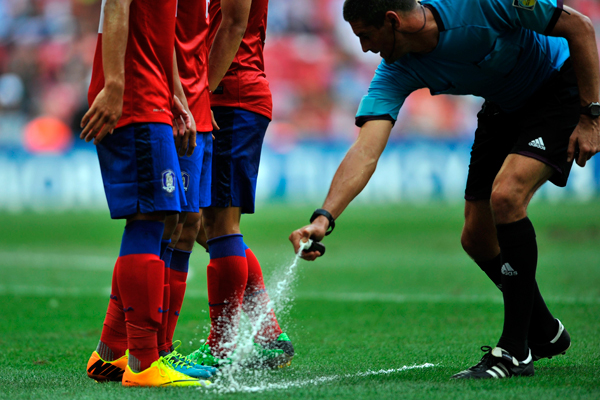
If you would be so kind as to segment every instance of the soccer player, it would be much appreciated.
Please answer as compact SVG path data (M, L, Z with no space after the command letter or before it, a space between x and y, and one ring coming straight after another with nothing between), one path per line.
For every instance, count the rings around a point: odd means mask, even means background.
M173 369L167 361L157 353L157 332L161 324L163 305L164 263L158 258L166 213L180 212L183 189L171 122L188 116L179 100L173 96L173 62L175 31L176 0L153 1L143 0L105 0L102 5L100 27L89 93L90 108L83 118L81 138L96 145L111 218L126 220L120 253L114 268L110 300L99 344L88 362L88 376L97 380L122 380L123 386L203 386L209 382L192 378Z
M529 376L534 374L533 360L563 354L570 347L570 337L562 324L547 309L536 282L537 247L534 228L527 215L527 207L536 190L548 180L558 186L565 186L574 159L582 167L600 148L599 64L594 29L588 18L557 0L422 0L345 0L344 17L360 40L363 51L379 52L383 59L358 110L356 122L361 128L359 136L336 172L322 209L318 209L310 219L311 224L293 232L290 237L296 251L310 237L319 240L334 227L334 221L367 183L375 169L405 98L414 90L426 87L434 94L474 94L486 100L479 114L465 194L465 223L462 235L463 248L503 292L505 315L503 332L495 348L482 347L486 353L478 364L457 374L453 378L504 378L518 375ZM312 251L304 254L305 259L314 260L320 253Z
M176 39L176 59L173 66L178 69L179 79L175 81L175 96L188 100L184 107L189 107L192 122L190 138L183 138L179 144L179 162L187 204L182 206L182 214L167 217L161 245L161 259L165 262L164 309L162 324L158 332L158 352L177 370L193 377L208 378L216 371L213 367L204 366L194 363L176 351L173 346L173 335L176 327L184 297L190 257L201 223L200 209L210 205L211 162L213 125L211 112L207 70L208 58L208 1L179 0L177 8Z
M213 147L213 166L211 206L203 210L203 222L210 258L207 273L211 329L207 342L189 357L209 365L216 365L231 354L237 334L240 312L244 311L255 325L258 334L254 338L265 366L281 366L289 364L294 354L293 346L287 335L282 332L274 313L268 306L269 300L259 262L243 239L240 228L241 214L254 213L256 182L263 139L272 115L272 100L268 82L264 72L263 50L266 32L268 0L212 0L210 4L210 37L212 45L209 57L209 86L212 92L211 104L215 119L220 129L216 132Z

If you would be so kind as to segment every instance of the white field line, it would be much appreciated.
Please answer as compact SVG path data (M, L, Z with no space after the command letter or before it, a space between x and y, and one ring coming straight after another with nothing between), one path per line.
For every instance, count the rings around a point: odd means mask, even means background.
M221 387L217 384L215 384L215 390L220 393L241 392L251 392L253 393L274 390L283 390L307 386L314 386L342 379L373 376L380 375L387 375L415 369L421 369L435 367L436 364L426 363L421 365L403 366L402 368L373 371L360 372L352 374L326 376L303 380L273 383L266 383L262 385L254 386L225 387Z
M449 303L491 303L502 304L502 296L473 295L469 296L455 295L424 294L414 295L409 294L405 295L388 293L354 293L298 292L294 296L294 300L310 300L344 302L376 302L401 304L406 303L434 303L438 304ZM65 297L106 296L110 295L110 287L96 288L69 286L71 287L57 287L38 285L10 285L0 284L0 296L5 294L50 297ZM561 304L571 304L594 305L600 304L600 297L551 296L547 296L545 301ZM206 290L186 290L186 298L193 299L207 300Z
M46 269L61 269L93 271L111 271L115 263L117 255L113 256L100 256L90 255L54 253L29 252L25 250L21 251L15 250L12 251L0 250L0 268L26 266L27 268Z
M55 253L47 253L20 251L12 250L13 251L0 250L0 269L20 267L36 269L70 270L87 271L94 271L112 273L118 254L111 256L101 256L91 255ZM188 273L188 280L193 276L193 267ZM2 289L0 284L0 293Z

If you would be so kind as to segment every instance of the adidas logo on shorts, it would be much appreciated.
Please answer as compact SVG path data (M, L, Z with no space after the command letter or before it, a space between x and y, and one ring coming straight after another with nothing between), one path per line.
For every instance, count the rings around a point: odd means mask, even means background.
M529 146L530 146L541 149L542 150L546 150L543 140L540 136L539 138L536 139L530 142L529 141Z

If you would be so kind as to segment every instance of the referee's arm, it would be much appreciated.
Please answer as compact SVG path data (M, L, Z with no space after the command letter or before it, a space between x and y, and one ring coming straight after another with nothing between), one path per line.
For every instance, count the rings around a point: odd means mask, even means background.
M322 208L330 212L334 219L338 217L355 197L362 191L370 179L376 168L379 159L388 141L393 125L391 120L370 120L361 127L358 138L349 150L338 168L330 186L328 194ZM297 254L300 247L300 240L306 241L309 237L318 241L322 240L329 225L328 219L323 216L319 216L311 224L292 232L289 238ZM314 252L302 254L305 260L314 260L318 255Z
M577 78L581 101L581 105L585 106L593 102L598 102L600 95L600 73L599 58L594 27L590 19L586 16L569 7L565 6L562 13L550 35L567 39L575 73ZM582 115L578 125L571 137L568 150L568 161L572 160L574 156L576 147L581 151L579 157L576 161L582 168L590 158L600 150L600 120Z

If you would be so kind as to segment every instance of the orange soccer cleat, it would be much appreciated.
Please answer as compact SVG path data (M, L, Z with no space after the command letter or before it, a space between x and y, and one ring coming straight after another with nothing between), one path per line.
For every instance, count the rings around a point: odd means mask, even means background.
M91 378L99 382L112 381L121 381L128 362L128 353L116 360L110 361L106 361L102 359L97 351L94 351L89 360L87 366L87 375Z
M210 381L196 379L177 371L161 356L157 361L153 362L150 367L145 370L138 373L132 371L130 367L126 366L122 381L122 386L160 387L171 386L203 386L205 387L211 385Z

